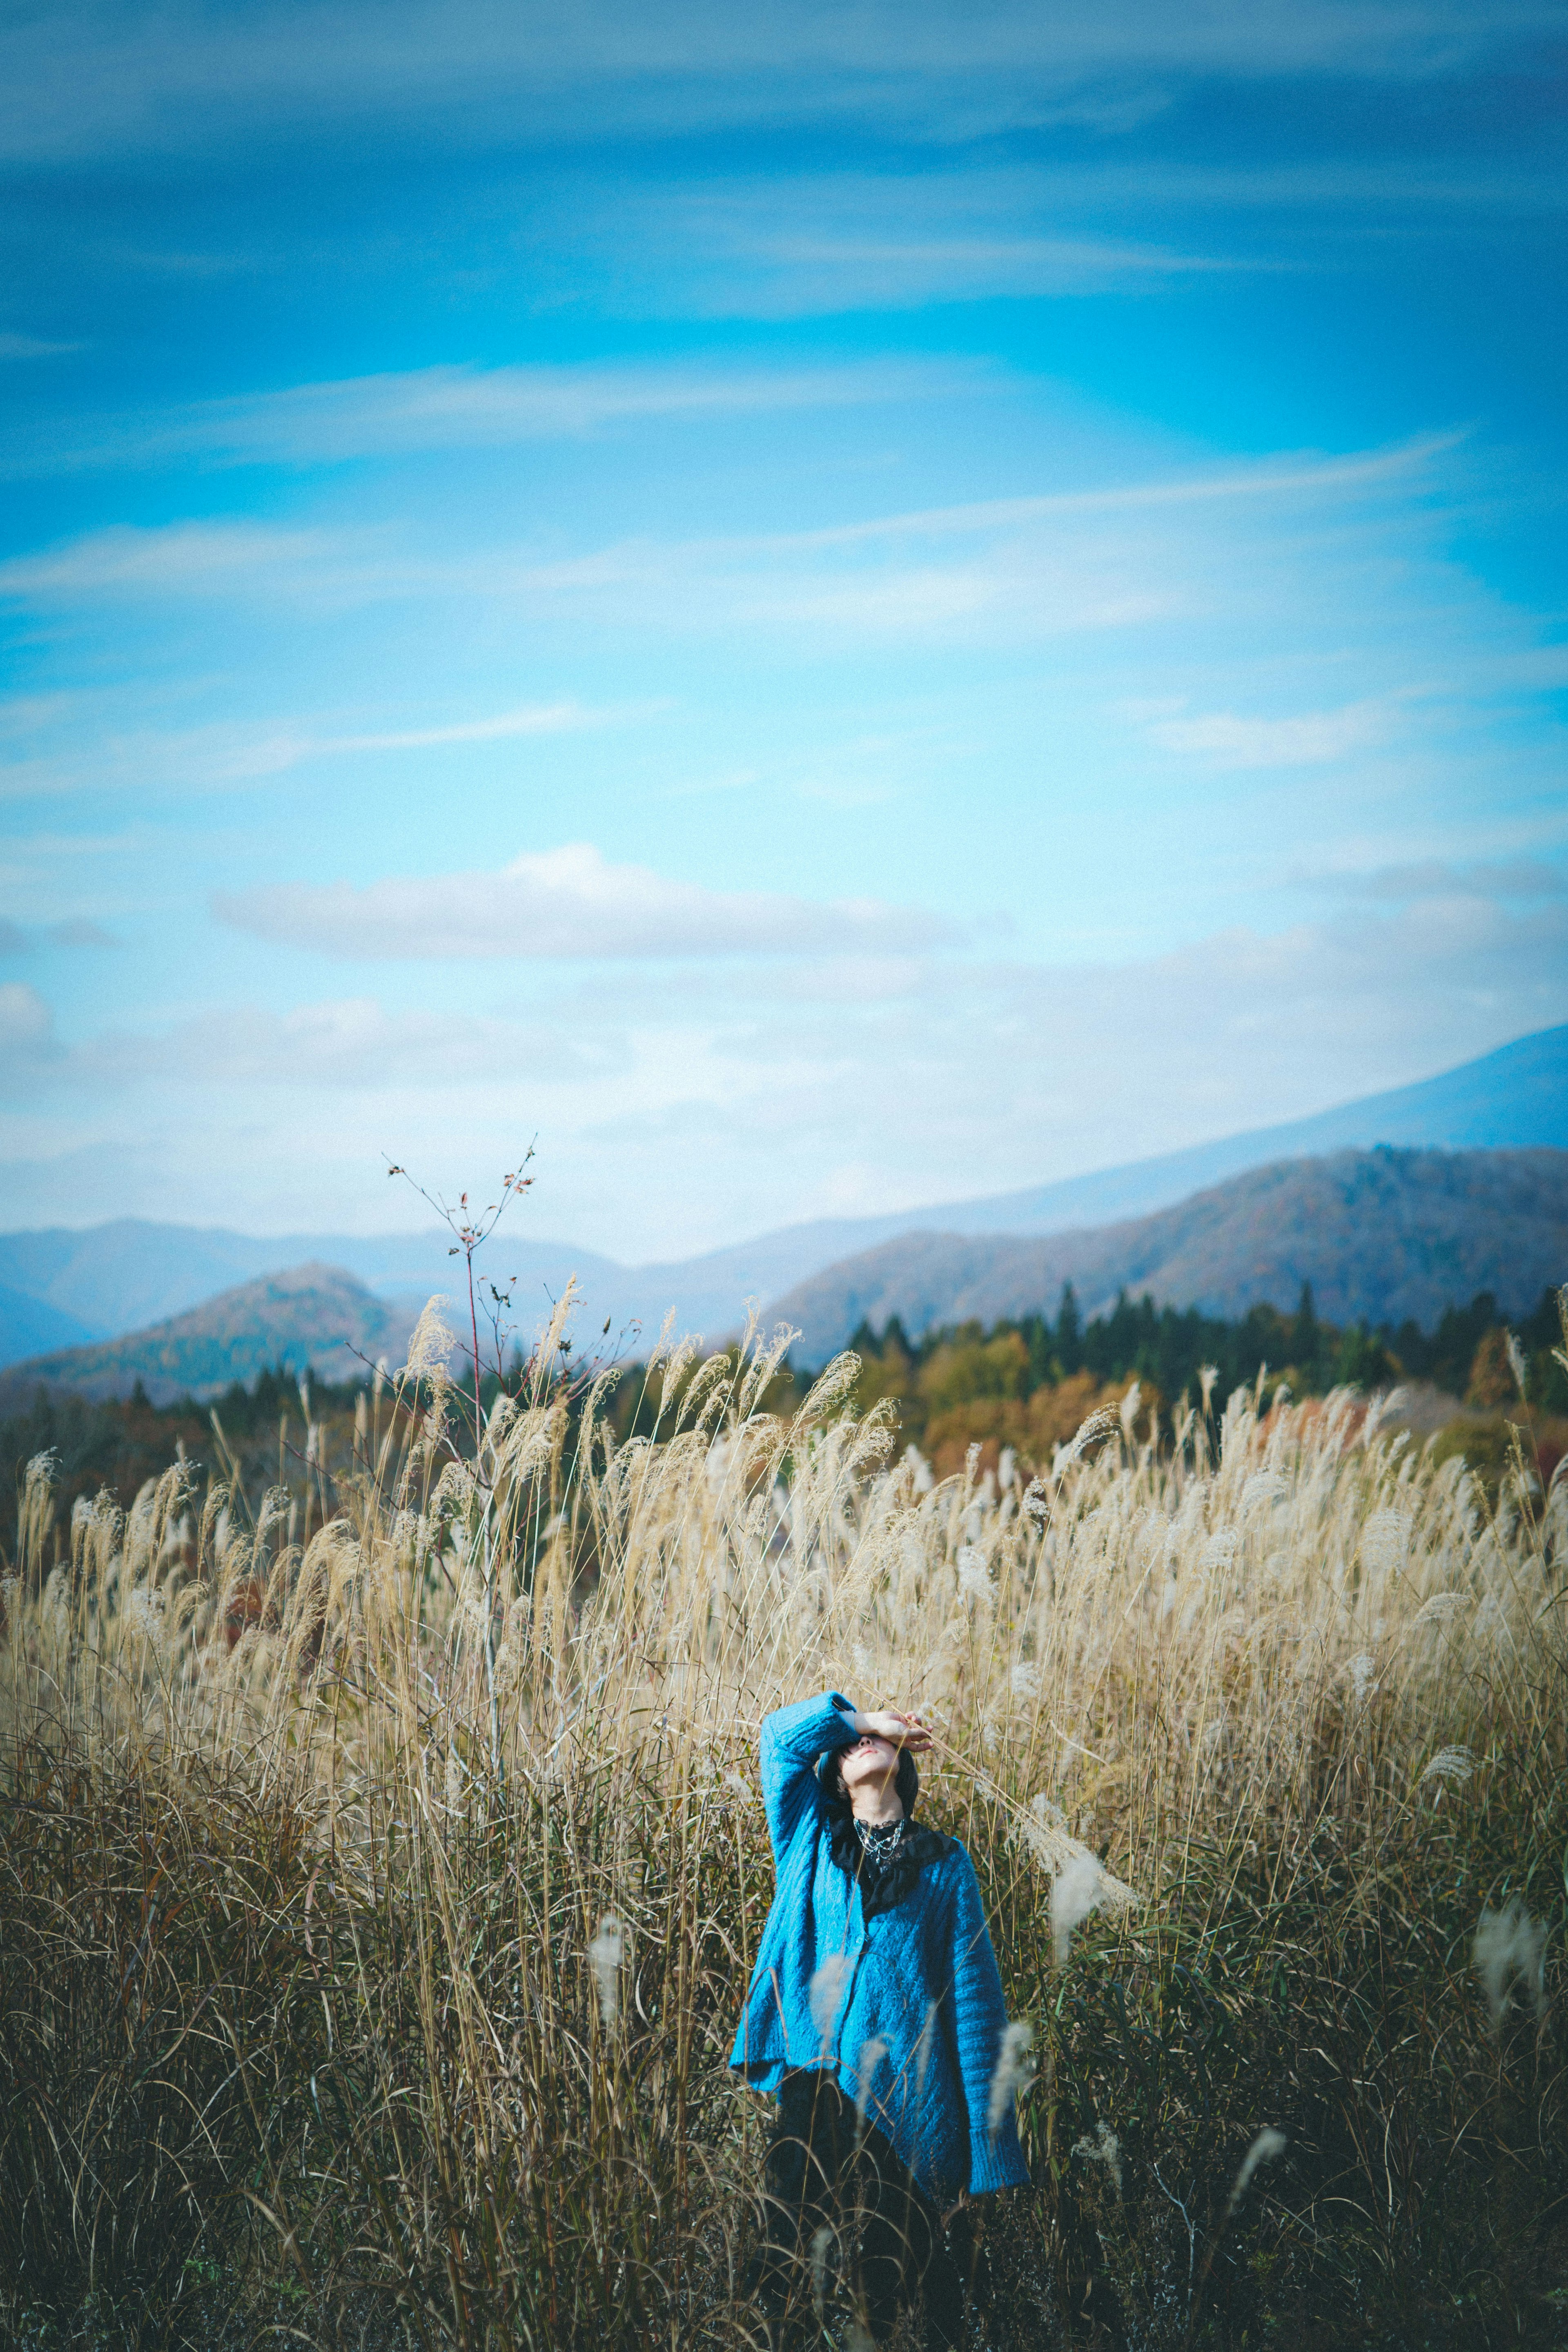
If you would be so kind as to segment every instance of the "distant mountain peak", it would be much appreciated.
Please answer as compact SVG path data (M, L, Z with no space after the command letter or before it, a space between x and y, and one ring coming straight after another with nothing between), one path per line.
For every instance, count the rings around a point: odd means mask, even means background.
M248 1386L266 1367L281 1362L336 1382L362 1376L367 1360L402 1360L417 1307L379 1297L347 1270L318 1260L272 1272L218 1294L195 1308L117 1340L56 1351L9 1368L0 1386L13 1399L42 1386L80 1393L93 1400L128 1396L139 1383L155 1404L190 1396L200 1402L222 1393L237 1381Z

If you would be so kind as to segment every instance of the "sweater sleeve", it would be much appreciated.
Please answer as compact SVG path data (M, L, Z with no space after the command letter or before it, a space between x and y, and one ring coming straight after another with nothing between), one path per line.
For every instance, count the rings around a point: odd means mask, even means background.
M973 2194L1028 2184L1029 2176L1017 2135L1014 2099L1009 2093L994 2136L988 2127L991 2094L1007 2019L1000 1977L971 1858L961 1844L957 1846L952 1968L952 2020L958 2067L967 2113L970 2155L969 2191Z
M760 1771L763 1793L775 1860L782 1856L816 1793L815 1762L824 1752L851 1745L857 1736L852 1727L854 1706L842 1694L831 1692L780 1708L764 1718L760 1739Z

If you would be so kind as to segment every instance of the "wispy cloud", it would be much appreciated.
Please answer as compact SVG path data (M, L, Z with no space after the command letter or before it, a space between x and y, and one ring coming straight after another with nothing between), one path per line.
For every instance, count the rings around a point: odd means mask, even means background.
M546 1129L539 1212L552 1229L625 1256L673 1253L831 1208L875 1209L978 1195L1255 1126L1420 1077L1568 1014L1568 908L1561 898L1521 908L1432 897L1394 912L1363 905L1269 934L1239 926L1154 955L1098 965L862 951L780 969L676 965L645 970L632 996L613 972L560 984L544 973L523 1009L472 1011L335 997L280 1013L239 1004L62 1044L36 991L0 992L0 1033L13 1101L59 1101L52 1137L97 1135L104 1148L72 1192L81 1214L153 1213L165 1199L170 1154L181 1165L183 1213L280 1219L291 1170L309 1171L305 1222L362 1216L378 1144L446 1170L460 1131L462 1180L514 1145L520 1121ZM628 1191L623 1169L653 1152L667 1181ZM0 1153L39 1150L33 1129L0 1127ZM269 1087L266 1149L257 1148L255 1087ZM24 1191L14 1214L44 1213L47 1192ZM340 1097L324 1124L318 1088Z
M77 1090L114 1095L142 1087L323 1087L380 1093L411 1087L445 1091L474 1083L585 1085L625 1067L626 1045L611 1032L573 1033L557 1023L504 1014L466 1013L455 1016L418 1008L389 1008L370 998L329 999L282 1012L253 1004L224 1005L153 1030L106 1029L68 1046L57 1034L52 1010L37 991L14 983L0 986L0 1040L15 1056L10 1090L14 1095Z
M234 520L143 527L118 526L89 532L58 548L0 562L0 599L64 604L87 598L296 593L307 586L318 593L373 596L377 572L371 534L290 528Z
M649 714L646 705L615 713L591 710L572 700L540 706L530 706L491 716L423 728L354 735L302 738L299 757L424 749L580 730L615 719L644 719Z
M797 530L623 541L549 560L517 545L433 553L411 546L391 526L299 528L227 519L108 529L0 563L0 597L47 607L87 601L218 596L339 608L426 596L521 600L536 605L612 599L647 621L800 617L833 625L859 616L875 628L938 624L988 604L1024 603L1056 626L1043 582L1060 570L1060 621L1072 627L1144 619L1166 600L1117 566L1097 585L1092 570L1104 551L1062 540L1063 526L1142 520L1181 509L1240 509L1410 490L1463 438L1454 431L1338 457L1300 454L1237 466L889 513ZM1022 583L1016 562L923 566L874 579L801 575L804 561L918 541L1026 542L1031 536L1047 551L1045 572L1026 560ZM685 596L673 607L669 591L679 582Z
M51 1007L30 983L16 982L0 982L0 1040L18 1074L34 1072L54 1052L54 1018Z
M68 918L34 928L26 927L7 919L0 919L0 957L10 958L33 953L40 945L67 950L116 950L123 943L96 921L83 918Z
M1323 711L1278 717L1243 716L1228 713L1171 717L1155 721L1147 728L1151 739L1162 747L1215 769L1255 770L1331 765L1388 740L1396 714L1388 698L1381 698Z
M1364 873L1343 873L1323 877L1321 887L1352 897L1403 905L1426 899L1477 899L1496 905L1568 897L1568 870L1538 858L1462 863L1431 858L1401 864L1387 864Z
M84 346L76 341L48 340L16 331L0 331L0 362L10 360L22 361L68 355L79 352Z
M383 880L367 886L293 884L216 895L213 908L219 919L268 939L336 957L389 960L658 959L816 954L932 943L947 928L933 919L864 899L823 906L780 894L719 892L659 876L643 866L609 863L593 845L581 843L519 857L500 871Z
M696 317L789 319L1008 299L1069 298L1271 267L1246 255L1184 247L1062 219L1062 208L1042 205L1027 175L971 170L906 175L820 175L704 184L644 196L628 224L602 204L556 232L577 251L610 309L635 314L651 306Z
M478 746L511 740L562 736L632 724L647 725L668 707L658 700L598 708L563 697L552 701L402 727L357 730L317 717L214 721L198 727L164 728L111 719L106 727L67 726L64 743L48 743L53 712L42 712L31 730L17 727L19 748L0 759L0 800L68 794L89 787L97 792L173 793L240 788L327 760ZM86 845L58 844L59 854Z
M761 545L804 549L858 544L878 538L969 534L1064 518L1156 512L1166 509L1352 494L1417 478L1437 459L1462 445L1464 433L1454 430L1417 436L1388 447L1331 457L1310 453L1121 483L918 509L792 534L777 534Z
M949 139L1082 114L1113 121L1133 94L1222 73L1244 79L1293 74L1415 79L1559 27L1552 10L1529 2L1479 12L1457 0L1429 0L1419 9L1350 0L1301 0L1289 9L1258 10L1238 0L1181 14L1146 0L1110 9L1074 0L1047 10L1010 0L977 18L932 4L808 11L778 0L742 13L690 1L653 14L627 0L601 0L578 10L497 11L477 0L334 1L306 16L279 1L236 14L180 6L146 18L80 5L11 21L0 61L13 100L4 119L4 152L25 157L192 150L267 129L417 114L423 141L496 130L541 139L795 122L823 114Z
M290 386L140 415L104 419L68 436L14 435L2 468L13 474L44 474L89 467L154 466L191 457L213 465L272 464L296 467L446 450L500 448L560 439L584 440L651 425L703 425L803 410L887 405L981 392L997 373L978 362L886 360L814 366L742 363L720 358L686 364L442 366Z

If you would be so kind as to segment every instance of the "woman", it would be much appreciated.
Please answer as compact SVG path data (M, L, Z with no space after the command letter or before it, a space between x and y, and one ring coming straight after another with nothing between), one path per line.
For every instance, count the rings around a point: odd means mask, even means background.
M944 2238L942 2211L973 2196L1027 2182L1010 2095L993 2097L1005 2021L1000 1979L970 1858L962 1843L913 1822L918 1778L914 1758L931 1740L910 1716L861 1711L833 1691L773 1712L761 1729L761 1777L775 1863L775 1889L731 2063L755 2087L778 2094L780 2113L763 2178L763 2243L752 2278L769 2318L784 2319L820 2282L834 2233L842 2233L864 2319L879 2342L923 2284L928 2345L944 2347L962 2342L966 2281Z

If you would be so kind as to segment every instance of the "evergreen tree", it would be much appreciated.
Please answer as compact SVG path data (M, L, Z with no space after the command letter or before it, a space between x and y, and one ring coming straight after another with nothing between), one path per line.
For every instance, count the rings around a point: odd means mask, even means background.
M1069 1375L1080 1369L1083 1361L1082 1334L1078 1303L1072 1283L1064 1284L1056 1328L1056 1354L1064 1375Z

